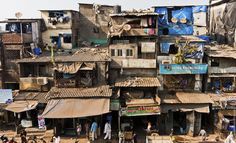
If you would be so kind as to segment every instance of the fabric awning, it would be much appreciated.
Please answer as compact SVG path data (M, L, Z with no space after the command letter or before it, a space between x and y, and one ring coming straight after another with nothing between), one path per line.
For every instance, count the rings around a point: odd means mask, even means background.
M74 74L78 72L80 70L92 70L96 67L95 63L78 62L73 62L75 63L58 63L54 69L54 70L58 70L56 71L70 74Z
M99 115L109 112L110 100L109 98L101 98L97 99L57 99L49 100L49 101L42 115L45 118L70 118L85 117Z
M161 105L161 112L164 113L168 113L169 109L170 110L174 112L179 111L185 112L194 111L201 113L208 113L210 112L209 108L209 104L164 104L166 105Z
M16 101L14 102L13 102L6 107L5 110L17 113L23 112L35 109L38 104L38 101Z

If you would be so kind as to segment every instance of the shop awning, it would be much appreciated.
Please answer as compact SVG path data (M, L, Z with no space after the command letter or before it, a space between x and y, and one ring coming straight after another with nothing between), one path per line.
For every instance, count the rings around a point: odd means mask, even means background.
M225 116L236 116L236 110L220 110L220 113L224 115Z
M164 104L166 105L162 105L161 108L161 112L164 113L168 113L169 110L173 112L180 111L184 112L195 111L201 113L208 113L210 112L209 108L209 104Z
M38 104L38 101L16 101L14 102L13 102L6 107L5 110L17 113L23 112L35 109Z
M42 115L45 118L72 118L85 117L99 115L109 112L110 100L109 98L100 98L94 99L58 99L49 100L49 101Z

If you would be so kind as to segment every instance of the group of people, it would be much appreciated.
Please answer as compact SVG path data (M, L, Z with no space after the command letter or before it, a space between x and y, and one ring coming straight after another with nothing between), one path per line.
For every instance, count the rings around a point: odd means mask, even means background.
M85 126L85 130L87 138L89 138L90 137L90 133L91 133L91 140L93 141L97 139L97 137L98 123L95 121L93 121L91 125L91 128L89 122L86 122L84 128ZM107 139L111 140L111 125L110 121L107 121L104 126L104 134L105 134L104 138L105 140ZM82 129L82 125L78 123L77 124L76 130L77 134L78 139L79 138L81 134ZM90 130L89 128L90 126Z

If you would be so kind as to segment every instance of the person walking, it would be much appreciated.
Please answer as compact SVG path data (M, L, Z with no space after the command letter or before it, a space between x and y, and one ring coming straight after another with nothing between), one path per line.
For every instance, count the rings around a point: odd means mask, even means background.
M106 141L107 137L110 141L111 139L111 125L109 121L108 121L105 123L104 132L106 134L104 138Z
M77 137L78 139L81 133L82 128L81 124L77 123L76 129Z
M86 137L89 138L89 129L90 125L89 121L86 121L85 125L84 126L86 134Z
M24 128L23 130L22 128L21 134L20 132L21 143L27 143L27 138L26 140L27 133Z
M98 125L96 121L93 121L92 126L91 124L91 129L90 130L92 134L92 140L93 142L96 138L97 140L97 129Z

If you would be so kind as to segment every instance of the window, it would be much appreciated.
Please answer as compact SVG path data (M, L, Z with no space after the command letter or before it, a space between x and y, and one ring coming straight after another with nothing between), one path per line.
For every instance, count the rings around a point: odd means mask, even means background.
M111 49L111 56L115 56L115 49Z
M176 44L171 44L173 45L170 45L169 54L177 54L178 52L178 47L174 45Z
M64 43L72 43L72 39L71 34L65 34L64 33L63 38Z
M122 49L118 49L118 56L122 56Z
M127 49L126 52L126 56L133 56L133 50L131 49Z
M219 67L219 60L217 59L211 59L211 66L214 67Z

